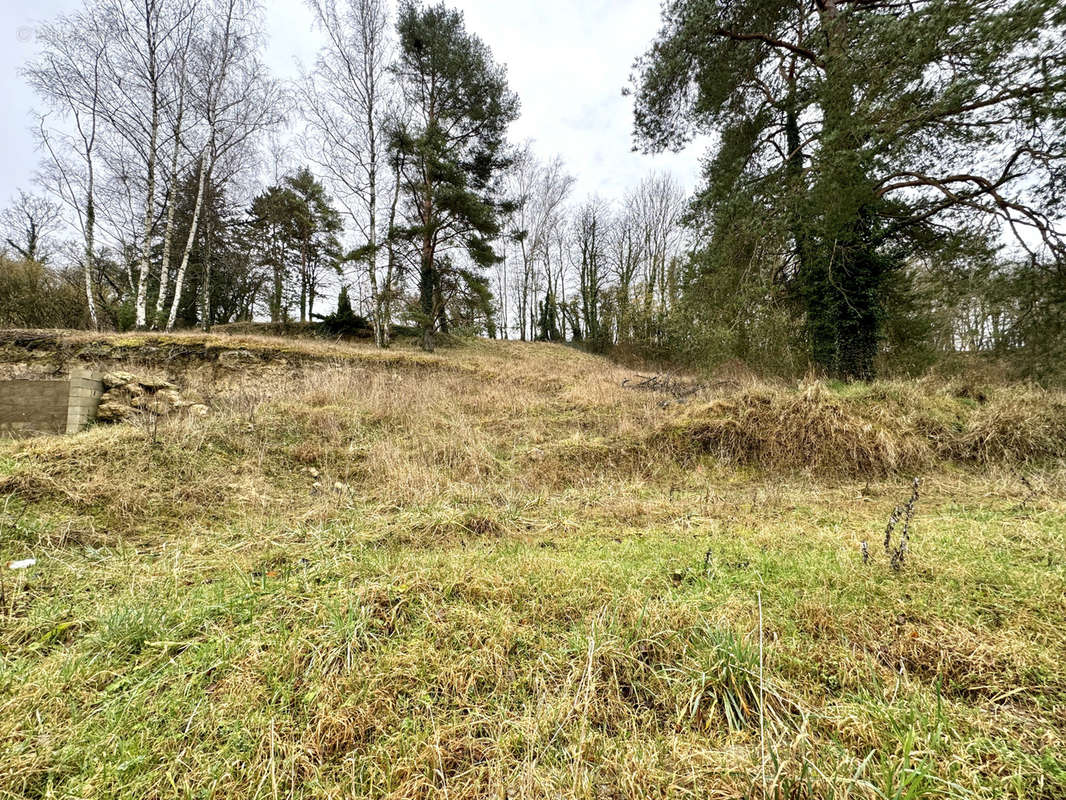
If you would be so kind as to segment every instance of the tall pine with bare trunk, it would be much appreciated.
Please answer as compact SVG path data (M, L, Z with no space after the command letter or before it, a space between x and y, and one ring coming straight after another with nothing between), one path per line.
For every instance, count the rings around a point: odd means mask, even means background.
M419 306L418 313L423 349L433 350L435 331L447 325L446 308L448 286L458 282L473 289L472 272L459 265L459 259L466 259L477 269L486 269L499 261L492 244L501 231L500 213L510 209L499 194L500 177L512 158L506 141L507 127L518 115L518 98L508 87L504 68L494 62L490 49L478 38L466 30L462 14L443 5L426 7L407 1L400 9L398 20L399 55L395 70L409 113L409 119L395 129L390 145L395 163L402 165L399 178L406 220L392 234L402 237L417 249Z

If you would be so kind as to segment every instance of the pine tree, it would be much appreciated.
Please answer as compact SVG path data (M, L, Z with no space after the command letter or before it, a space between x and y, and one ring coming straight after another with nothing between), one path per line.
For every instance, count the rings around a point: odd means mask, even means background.
M784 243L789 254L778 272L803 310L811 359L828 373L851 379L872 378L893 276L917 255L930 256L957 246L961 238L987 235L989 216L1019 234L1019 246L1048 253L1061 264L1066 250L1052 223L1059 199L1053 188L1066 163L1066 7L1056 0L923 0L907 3L835 0L671 0L665 5L663 29L634 71L636 136L648 150L682 146L695 131L719 133L699 203L701 223L712 233L739 196L765 225L768 240Z
M391 146L395 160L404 165L400 179L408 222L397 233L418 248L419 321L422 328L422 347L432 351L434 331L447 325L443 279L457 268L450 254L461 255L480 270L500 261L491 244L500 234L500 213L509 209L497 196L500 173L511 162L506 142L507 127L518 115L518 99L508 88L504 69L494 62L488 46L465 29L462 13L440 5L424 8L413 2L404 2L398 16L399 54L396 73L410 111L410 121L393 132Z

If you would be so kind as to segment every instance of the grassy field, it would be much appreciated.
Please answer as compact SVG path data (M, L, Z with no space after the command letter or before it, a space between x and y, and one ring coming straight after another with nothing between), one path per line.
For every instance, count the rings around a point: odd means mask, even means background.
M34 568L2 571L0 587L0 798L172 798L1048 798L1066 798L1066 398L1040 389L935 382L782 386L723 381L688 402L620 386L632 372L560 346L477 342L426 355L399 346L381 359L368 348L315 345L318 361L216 381L197 371L184 376L213 406L210 416L96 427L80 435L0 442L0 561L36 557ZM890 564L907 522L901 518L885 548L885 524L921 478L901 565ZM248 340L242 346L281 349L281 344Z

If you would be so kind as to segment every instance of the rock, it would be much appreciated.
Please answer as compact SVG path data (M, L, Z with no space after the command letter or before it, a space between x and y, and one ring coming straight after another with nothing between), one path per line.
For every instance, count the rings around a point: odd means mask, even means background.
M97 421L108 422L117 422L127 419L135 413L134 409L128 405L114 402L103 402L98 407L96 415Z
M173 388L165 388L157 391L154 396L157 399L165 402L172 406L178 406L182 401L181 395Z
M110 371L103 374L102 381L105 387L109 388L113 388L136 382L138 378L131 373L123 371Z
M232 369L237 369L249 364L258 362L258 357L250 351L244 348L237 350L224 351L218 355L218 362L223 366Z
M164 416L179 410L187 410L192 415L202 417L207 415L211 409L195 391L190 397L183 396L175 384L159 376L141 377L129 372L115 370L107 373L103 380L106 390L101 397L96 419L102 422L121 422L142 413Z
M140 396L134 397L130 400L130 405L134 408L150 412L157 415L164 415L170 413L174 405L169 398L161 393L155 394L145 394Z
M172 409L171 404L164 399L152 397L142 408L156 415L161 416L169 414Z
M177 386L163 378L154 376L144 377L136 379L139 384L149 391L170 390L176 390Z
M100 398L100 404L104 404L129 405L130 399L130 393L127 388L123 386L119 386L108 390L103 393Z

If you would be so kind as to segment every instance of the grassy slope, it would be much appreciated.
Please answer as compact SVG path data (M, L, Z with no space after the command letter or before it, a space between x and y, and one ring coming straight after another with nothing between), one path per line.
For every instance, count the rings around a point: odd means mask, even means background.
M798 394L764 387L683 409L659 407L659 397L620 389L624 372L591 357L553 346L478 343L429 357L400 349L380 364L366 350L260 385L238 383L218 392L211 418L93 429L85 434L0 444L0 561L35 555L37 567L4 574L0 618L0 797L740 797L1061 797L1066 795L1066 589L1064 471L1046 461L1025 467L1033 493L1016 477L1014 459L1054 447L1056 398L1031 391L978 405L945 390L893 384L854 394L816 386ZM886 518L909 491L902 468L926 467L905 569L892 572L880 544ZM928 450L904 452L876 422L886 393L908 408ZM812 444L775 445L767 426L793 437L814 418L832 454L851 424L867 443L836 459ZM821 458L817 472L759 472L760 460L788 468L797 454ZM960 462L930 468L930 457L948 452ZM1018 418L1019 409L1036 408L1037 424ZM871 564L860 560L860 541L870 541ZM869 463L879 441L888 455Z

